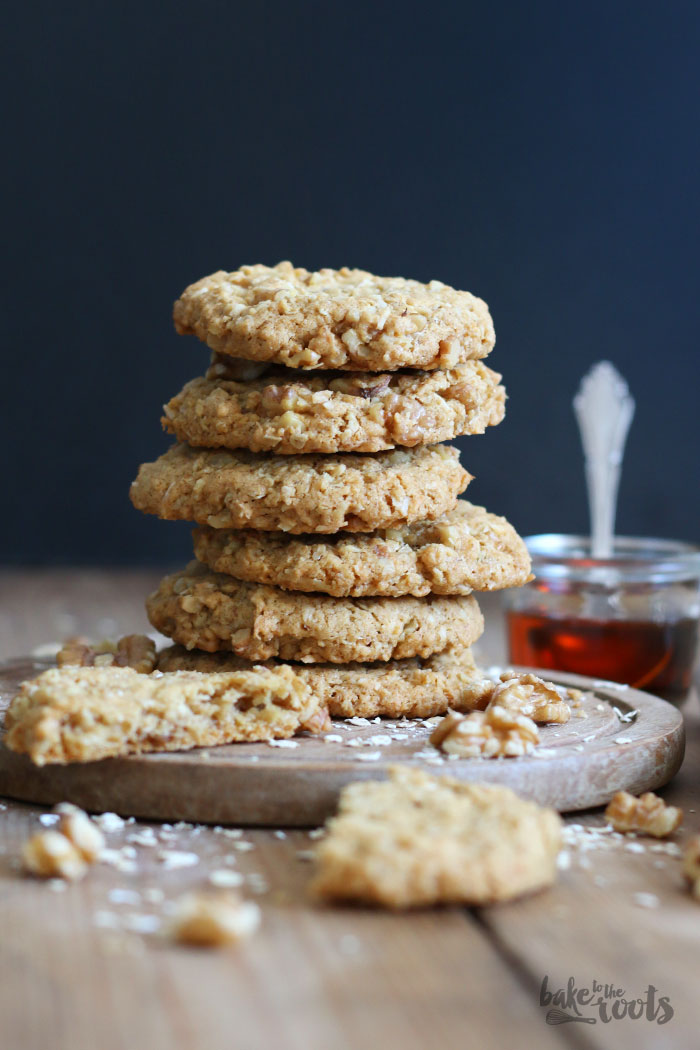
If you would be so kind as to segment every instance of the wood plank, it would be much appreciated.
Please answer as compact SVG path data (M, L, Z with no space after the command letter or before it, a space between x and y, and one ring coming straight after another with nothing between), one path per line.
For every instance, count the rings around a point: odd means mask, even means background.
M217 1050L225 1046L266 1047L390 1046L550 1046L638 1048L694 1046L700 1017L694 987L700 907L685 896L674 857L620 850L589 854L591 869L582 868L575 858L555 889L532 899L479 912L477 925L470 915L455 911L398 916L310 907L302 892L311 870L295 855L311 843L301 831L278 841L271 832L247 832L256 849L239 854L214 831L177 833L171 844L185 850L193 834L203 861L194 869L164 871L144 847L136 875L101 866L82 883L61 894L17 875L10 865L39 811L10 802L0 813L0 1015L3 1019L1 1046L59 1050L132 1050L136 1047ZM10 656L73 632L120 633L144 629L143 595L156 584L159 573L44 570L1 573L0 656ZM265 873L271 889L260 897L265 921L259 936L234 951L212 954L175 949L154 938L96 928L95 912L143 913L148 908L109 901L112 889L166 889L166 900L203 881L203 873L233 854L239 871ZM663 1028L645 1021L549 1028L537 1000L543 974L552 979L609 980L641 995L649 981L670 997L676 1015ZM697 830L700 823L700 711L687 707L692 716L685 765L663 795L687 809L686 829ZM499 662L504 656L497 600L486 597L487 632L480 645L482 662ZM639 908L632 894L652 891L660 898L658 909ZM576 816L578 824L600 823L600 812ZM113 618L115 628L96 630L99 620Z
M700 934L700 905L690 897L680 873L680 859L658 852L659 843L644 837L631 839L605 851L571 851L572 864L545 900L530 899L482 912L481 919L507 957L512 957L535 993L546 973L552 986L563 987L572 975L583 986L594 980L623 987L629 997L644 996L650 983L669 999L675 1015L665 1026L628 1019L587 1027L586 1036L594 1047L650 1048L695 1046L700 1014L697 986L697 963ZM661 794L668 802L685 809L684 827L673 840L681 844L700 829L700 783L696 774L700 760L700 707L695 696L686 711L688 747L683 770ZM600 812L588 815L582 823L595 826L603 823ZM652 909L642 905L650 894L659 902Z
M16 804L0 815L0 1015L3 1019L3 1046L68 1050L132 1050L136 1046L210 1050L229 1045L250 1048L355 1048L379 1045L404 1048L489 1046L495 1032L501 1045L554 1048L570 1045L563 1032L546 1027L537 1006L468 913L456 909L405 916L355 909L337 909L312 905L305 894L312 866L297 855L313 844L304 832L291 832L284 840L260 831L245 834L253 849L240 853L235 841L210 829L181 829L157 847L137 847L138 872L126 874L101 864L81 883L55 894L46 883L21 876L10 867L38 812ZM118 918L122 927L128 914L163 916L167 903L187 889L204 885L206 872L224 867L264 878L268 889L257 897L264 914L262 930L247 943L221 952L184 949L159 938L98 927L101 912ZM196 852L202 860L192 868L166 871L156 857L160 849ZM143 825L130 825L108 838L114 849ZM111 899L114 890L141 894L140 903L118 903ZM141 896L149 888L163 889L166 903L149 904Z

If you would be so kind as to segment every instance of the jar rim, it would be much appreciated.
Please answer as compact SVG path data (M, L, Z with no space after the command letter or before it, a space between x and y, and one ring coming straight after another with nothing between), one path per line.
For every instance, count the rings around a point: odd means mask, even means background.
M590 555L590 536L550 533L530 535L524 538L532 559L533 570L539 578L566 577L604 583L613 580L660 582L685 579L700 579L700 546L688 542L646 537L615 536L611 558L595 558Z

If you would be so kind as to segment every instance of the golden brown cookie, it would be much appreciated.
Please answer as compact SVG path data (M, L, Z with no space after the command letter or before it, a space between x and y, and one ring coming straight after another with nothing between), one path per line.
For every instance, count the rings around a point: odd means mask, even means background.
M328 833L317 848L318 870L311 890L321 898L342 902L362 902L395 909L442 904L482 905L509 899L544 888L555 881L562 822L555 812L523 800L506 787L461 782L447 777L435 778L420 770L394 766L390 780L356 782L342 789L338 815L329 822Z
M423 659L416 658L373 663L327 664L294 664L294 670L333 718L367 717L406 718L428 718L446 713L448 707L462 711L472 710L484 704L494 685L476 667L469 649L454 648ZM206 672L245 669L251 666L250 662L227 652L208 653L173 645L159 652L159 668L164 671L187 670ZM280 661L266 661L265 665L274 669L280 665Z
M283 591L276 588L243 582L226 575L213 573L195 561L182 571L165 577L146 603L149 619L156 629L187 648L196 648L211 652L227 650L254 661L275 657L307 663L320 662L340 663L425 657L454 645L469 646L483 633L483 619L474 597L452 597L345 599Z
M274 670L260 667L209 675L187 672L141 674L131 668L111 667L64 667L47 671L37 678L24 683L5 715L6 745L14 751L27 753L35 764L83 762L114 756L147 752L177 750L249 740L265 740L288 737L305 728L322 728L319 701L290 667L281 666Z
M354 371L384 371L407 367L427 369L449 368L468 360L486 357L495 343L493 324L485 303L468 292L458 291L436 280L425 284L410 279L378 277L364 271L351 269L308 271L285 261L271 268L263 265L244 266L233 272L218 271L187 287L174 306L174 323L179 334L194 334L215 351L251 360L270 361L300 369L337 368Z
M445 445L425 446L409 450L395 450L370 456L359 454L289 456L197 449L177 444L156 461L142 465L129 495L137 509L168 519L188 520L216 528L248 528L299 533L365 532L424 519L432 520L451 509L472 478L460 465L457 450Z
M374 452L400 446L413 446L446 441L460 435L483 433L486 427L501 423L505 409L505 390L499 383L501 377L479 361L468 362L448 371L383 373L305 373L283 368L272 369L259 378L243 382L230 379L225 359L215 362L206 377L193 380L164 406L163 426L179 440L194 446L288 453Z
M341 533L328 537L310 535L292 538L282 533L202 528L194 529L195 557L210 568L247 581L268 584L290 590L327 593L338 597L390 596L440 594L469 594L472 590L487 591L523 585L530 577L530 560L526 545L507 521L461 499L453 509L439 519L363 534Z

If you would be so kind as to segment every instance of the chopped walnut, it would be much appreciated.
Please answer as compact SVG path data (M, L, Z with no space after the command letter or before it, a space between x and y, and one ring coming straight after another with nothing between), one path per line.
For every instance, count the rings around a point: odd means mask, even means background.
M113 666L130 667L141 673L150 673L155 669L156 661L155 643L145 635L127 635L114 642L107 640L95 643L86 638L78 637L67 640L57 655L57 666Z
M683 813L681 809L671 806L667 806L661 798L650 792L645 793L638 798L628 792L620 791L613 796L605 811L605 818L619 832L637 831L659 838L669 835L675 831L682 821Z
M492 758L501 757L517 757L530 753L539 741L539 733L535 722L528 717L495 705L491 705L484 711L473 711L463 715L450 710L430 735L430 743L447 753L465 758L476 757Z
M392 379L391 374L367 374L353 375L349 373L344 373L330 380L328 387L330 391L357 397L362 397L366 399L371 399L380 395L389 389Z
M495 686L488 705L504 707L511 712L523 714L538 723L557 723L562 724L568 722L571 716L570 709L555 686L532 674L525 674L511 671L501 674L499 683Z
M356 392L364 398L369 399L377 396L387 390L391 381L391 375L382 375L374 382L369 385L365 383L358 384Z
M690 886L691 892L696 899L700 900L700 835L694 835L687 843L685 847L683 857L682 872Z
M269 370L270 365L266 362L249 361L213 352L211 362L205 377L210 380L220 380L240 382L247 382L255 380Z
M212 893L200 892L186 895L179 899L171 927L171 937L182 943L206 947L217 947L236 942L252 934L260 924L260 910L254 902L243 901L236 893Z
M84 811L69 803L61 803L55 807L54 811L60 815L58 829L72 844L78 851L87 863L95 863L105 846L105 839L100 829L87 815Z
M88 866L80 851L62 832L53 829L36 833L22 847L22 859L25 870L32 874L46 878L61 878L69 880L78 880L84 876Z
M316 734L329 731L332 727L330 716L327 708L323 707L319 707L304 724L300 726L300 731L304 731Z
M104 848L105 841L101 831L81 809L68 803L60 803L53 811L60 816L58 827L36 833L26 842L21 853L25 869L30 873L43 877L56 877L72 880L80 879L85 875L88 865L95 862Z

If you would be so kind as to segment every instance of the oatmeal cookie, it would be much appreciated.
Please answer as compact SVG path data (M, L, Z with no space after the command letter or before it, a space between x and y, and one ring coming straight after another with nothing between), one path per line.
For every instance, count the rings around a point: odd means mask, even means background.
M367 717L406 718L428 718L443 714L450 708L462 711L470 710L485 703L484 697L492 683L482 677L468 648L453 648L424 659L416 658L371 663L327 664L294 664L294 670L333 718ZM159 652L159 668L164 671L191 670L206 672L244 669L251 664L229 652L208 653L175 645ZM279 661L266 661L264 666L279 667Z
M293 539L281 533L203 528L193 530L195 557L211 569L245 580L303 592L320 592L340 597L458 594L520 586L530 578L530 560L526 545L507 521L461 499L452 510L431 523L425 521L363 535L343 533L328 537L309 535Z
M333 901L362 902L396 909L441 904L481 905L509 899L544 888L555 881L562 822L554 811L523 800L506 787L461 782L447 777L436 778L418 770L396 766L389 781L359 781L342 789L338 815L329 822L327 836L320 842L316 853L318 868L311 890L319 897Z
M215 351L246 359L268 361L302 369L337 368L353 371L391 371L404 367L428 369L451 368L464 361L486 357L495 343L493 324L486 303L466 291L458 291L436 280L425 284L410 279L378 277L364 271L352 269L309 271L285 261L271 268L263 265L245 266L232 272L219 271L187 287L174 306L174 322L178 334L194 334Z
M460 466L457 449L441 445L385 452L370 456L359 454L284 456L258 453L193 449L185 445L176 445L154 462L142 465L129 494L136 509L170 520L187 520L217 528L248 528L298 533L366 532L424 519L433 520L451 509L472 477Z
M34 680L25 682L7 710L5 744L14 751L27 753L34 764L83 762L136 753L177 750L249 740L265 740L288 737L305 728L323 728L323 720L319 723L320 702L290 667L281 666L273 670L261 667L208 675L186 671L144 674L130 668L110 667L65 667L46 671Z
M505 410L505 390L499 383L501 377L477 360L448 371L384 373L301 373L277 367L258 379L242 382L228 379L225 363L215 363L206 377L194 379L164 406L163 428L191 446L272 451L283 454L306 453L370 452L446 441L460 435L477 434L502 421Z
M425 657L454 645L470 646L483 632L483 619L474 597L454 597L343 599L322 595L308 595L245 582L211 571L193 561L184 571L165 577L146 603L149 619L157 630L188 648L197 648L212 652L226 649L253 661L275 657L307 663L322 662L340 663Z

